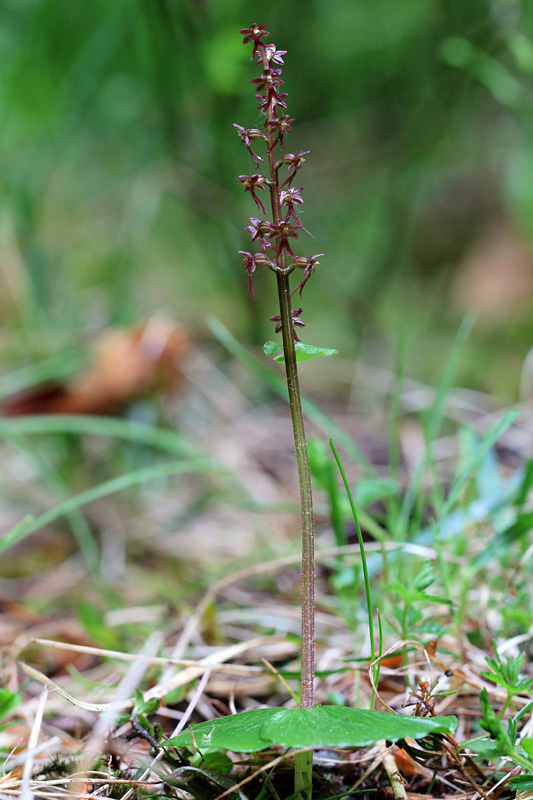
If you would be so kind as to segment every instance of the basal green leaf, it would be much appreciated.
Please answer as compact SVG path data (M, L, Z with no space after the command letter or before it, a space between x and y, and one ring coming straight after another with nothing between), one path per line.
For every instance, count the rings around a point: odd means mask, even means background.
M505 688L510 688L508 681L496 674L492 672L486 671L480 672L480 676L486 678L491 681Z
M382 739L394 741L408 737L416 739L426 736L431 733L449 733L456 729L457 722L456 717L424 719L362 709L356 709L333 706L317 706L311 709L299 709L295 710L281 709L264 725L262 733L265 738L272 738L272 742L290 747L360 747L370 745Z
M433 733L452 733L457 725L456 717L434 718L422 718L336 706L317 706L311 709L262 709L202 723L193 727L192 732L198 749L226 749L241 752L252 752L276 745L287 747L361 747L370 745L381 739L396 741L407 737L418 739ZM166 742L166 746L193 747L193 741L189 730Z
M272 746L272 742L262 736L261 731L264 724L273 714L277 709L268 708L255 710L236 715L224 717L198 724L165 742L163 746L184 747L194 748L194 743L199 750L233 750L237 752L254 752ZM194 742L191 736L191 729L194 737Z

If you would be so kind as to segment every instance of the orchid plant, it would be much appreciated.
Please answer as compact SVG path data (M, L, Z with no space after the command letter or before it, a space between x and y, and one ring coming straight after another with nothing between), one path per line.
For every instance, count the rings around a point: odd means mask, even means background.
M299 385L296 343L301 343L296 329L306 327L301 318L303 308L292 308L292 296L298 292L300 297L323 254L307 257L295 255L291 240L297 240L303 226L296 212L303 203L302 188L294 188L293 183L310 151L300 151L297 155L278 153L285 148L285 139L295 121L286 112L287 93L280 90L284 83L281 76L286 51L277 49L274 44L264 44L262 40L269 35L265 25L253 25L240 31L244 42L253 44L252 57L260 67L261 74L252 80L258 101L258 109L265 119L263 129L234 126L257 167L264 165L267 174L240 175L238 179L253 199L264 218L251 217L245 229L260 246L260 251L256 253L241 251L249 281L249 291L254 297L253 275L259 267L267 267L276 274L280 313L269 317L276 324L275 333L281 332L300 489L301 518L302 568L301 601L302 615L301 684L300 707L312 708L314 700L314 640L315 636L314 613L314 522L311 479ZM271 218L267 218L266 207L257 193L269 189ZM303 270L303 280L291 291L290 276L296 270ZM266 151L264 157L254 150L261 143ZM279 174L284 168L289 174L284 180Z
M314 705L315 611L314 521L311 477L299 383L298 362L323 355L333 355L338 351L302 342L297 334L303 326L301 300L303 292L324 254L296 255L295 244L304 228L298 216L303 202L302 189L293 185L310 151L284 154L285 140L295 120L287 113L287 93L283 91L282 69L286 52L262 41L269 35L265 25L254 24L240 31L244 44L252 44L252 58L260 68L260 74L252 80L264 124L259 128L248 128L235 124L238 135L251 157L257 171L250 175L239 175L238 179L255 204L260 217L252 216L245 228L258 252L240 251L248 278L248 291L254 299L256 273L265 266L276 275L280 312L269 317L282 336L282 344L270 341L265 344L265 353L284 362L299 482L301 517L301 666L299 709L265 708L201 723L166 742L166 746L185 747L203 753L219 749L252 752L278 745L298 749L295 753L295 797L310 800L312 792L312 748L317 747L361 747L383 739L394 741L408 737L416 739L432 733L452 733L457 723L455 717L424 719L362 709ZM301 279L293 289L289 280L294 271ZM270 216L264 203L267 189L270 196ZM292 300L298 294L298 307L293 308Z

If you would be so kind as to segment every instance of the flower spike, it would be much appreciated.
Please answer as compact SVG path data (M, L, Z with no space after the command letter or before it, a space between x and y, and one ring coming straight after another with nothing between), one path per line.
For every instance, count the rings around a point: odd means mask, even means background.
M249 282L248 292L254 297L255 291L252 278L259 266L268 266L279 275L287 276L296 269L303 269L303 280L289 293L289 297L302 293L323 254L307 257L298 255L293 248L301 230L305 230L298 216L298 209L303 205L302 188L293 187L295 177L305 163L309 150L275 156L276 148L283 150L286 136L290 134L295 119L285 112L287 93L280 90L284 84L282 72L286 50L278 50L274 43L264 44L263 40L268 36L267 26L255 24L240 30L244 43L253 43L252 61L254 57L262 72L251 81L255 89L259 110L266 118L262 128L247 128L235 123L234 127L253 160L257 169L269 169L269 176L258 171L251 175L240 175L238 179L264 217L250 217L245 230L250 234L251 242L260 246L260 252L255 254L244 251L239 251L243 258ZM269 187L273 217L268 219L265 205L258 193ZM301 327L305 324L300 320L301 308L293 315L292 334L296 341L295 327ZM264 143L268 160L255 152L255 148ZM280 170L286 166L287 176L281 183ZM273 251L271 261L267 255L268 251ZM282 322L274 316L273 321Z

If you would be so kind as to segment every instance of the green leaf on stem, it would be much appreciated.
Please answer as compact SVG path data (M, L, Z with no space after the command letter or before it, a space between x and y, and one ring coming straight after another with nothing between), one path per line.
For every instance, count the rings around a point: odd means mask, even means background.
M324 348L306 343L302 342L295 342L296 358L298 363L321 356L330 356L338 354L338 350L330 348ZM266 355L273 357L275 362L284 362L284 356L283 345L272 341L267 341L263 348Z
M254 752L277 745L290 748L311 747L365 747L383 739L394 742L406 738L419 739L434 733L452 733L457 725L457 718L453 716L440 718L422 718L332 705L328 706L316 706L310 709L295 709L273 708L260 709L201 723L165 742L164 746L196 748L200 750L225 749L240 752Z

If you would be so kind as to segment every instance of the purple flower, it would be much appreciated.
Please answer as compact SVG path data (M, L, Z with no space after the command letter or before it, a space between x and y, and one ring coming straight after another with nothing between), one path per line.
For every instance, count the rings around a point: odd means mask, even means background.
M274 112L277 106L286 107L283 98L287 97L287 93L282 93L278 91L278 87L284 83L281 77L281 69L273 69L266 67L263 71L260 77L253 79L252 82L260 93L255 95L259 101L259 110L265 113L269 111Z
M290 119L288 113L271 120L267 121L266 125L271 128L277 130L277 137L272 143L269 148L269 152L272 151L278 142L283 149L284 145L283 137L290 132L292 123L294 122L294 119Z
M265 239L272 234L272 224L267 220L262 221L257 218L250 218L250 225L245 227L244 230L248 231L251 235L251 241L253 242L259 240L261 244L262 252L264 255L267 247L274 249L276 248Z
M261 94L256 94L256 97L259 101L258 107L259 111L266 114L270 109L273 113L278 106L284 109L288 108L283 100L288 96L287 93L281 93L274 91L265 97Z
M268 67L263 72L261 76L252 80L251 83L256 85L257 90L261 92L276 91L275 86L283 85L284 81L280 78L281 70L273 70Z
M303 311L302 307L291 311L292 334L295 341L300 341L300 340L296 332L295 327L305 327L306 323L300 319L300 315L301 315ZM275 330L276 333L280 332L282 328L281 316L279 315L269 317L271 322L277 322Z
M233 124L237 131L242 141L245 145L248 151L254 160L257 167L259 166L259 161L265 163L263 158L254 152L251 148L251 142L260 139L265 141L268 139L261 130L253 128L251 129L246 129L238 124Z
M295 204L303 204L304 200L300 195L304 188L297 189L295 188L289 188L289 189L281 191L279 195L280 204L285 204L288 211L286 221L289 221L291 215L297 223L300 224L295 209Z
M242 29L238 32L243 36L243 44L250 42L254 42L254 48L252 58L253 59L256 54L259 53L259 49L262 45L261 39L269 35L268 31L266 31L266 25L269 23L260 26L255 23L248 27L249 28Z
M293 170L291 174L280 187L281 188L287 184L291 183L295 176L297 171L301 168L306 159L303 157L311 151L300 151L297 155L291 154L286 154L276 163L276 168L282 167L280 166L286 163L288 171Z
M293 261L292 266L298 267L303 269L304 279L294 290L291 295L292 297L298 290L300 293L300 299L304 288L311 275L315 272L315 268L319 263L318 259L324 255L323 253L311 256L309 259L304 257L298 257Z
M264 58L267 63L275 63L280 65L284 65L284 61L282 57L288 51L277 50L275 44L268 44L264 46Z
M287 221L283 221L278 224L272 224L271 228L272 234L276 236L277 240L277 256L279 256L283 250L287 250L294 259L296 257L288 241L289 238L298 238L298 230L302 228L301 224L294 225Z
M244 265L248 274L249 282L249 286L248 293L252 292L252 297L255 298L255 290L253 285L252 276L258 267L267 265L268 267L273 263L262 253L254 254L244 251L238 251L243 257Z
M257 189L265 190L265 183L267 183L267 178L260 174L254 174L250 176L245 175L241 175L236 179L245 186L245 191L249 191L257 205L266 216L266 210L263 204L256 194Z

